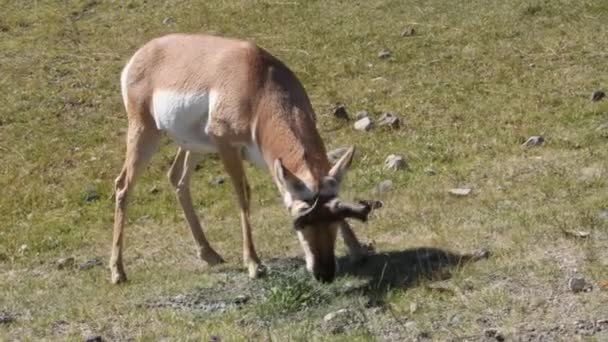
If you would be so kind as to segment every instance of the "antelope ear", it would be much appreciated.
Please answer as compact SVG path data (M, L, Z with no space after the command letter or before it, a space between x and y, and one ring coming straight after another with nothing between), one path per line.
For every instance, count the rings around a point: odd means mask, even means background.
M351 164L355 149L352 145L346 152L336 163L330 170L328 175L336 180L337 184L340 184L344 177L347 171Z
M274 163L274 171L277 185L284 198L286 206L290 207L294 200L301 200L299 201L307 200L314 197L312 192L308 188L304 182L303 182L296 176L284 167L280 159L276 159Z

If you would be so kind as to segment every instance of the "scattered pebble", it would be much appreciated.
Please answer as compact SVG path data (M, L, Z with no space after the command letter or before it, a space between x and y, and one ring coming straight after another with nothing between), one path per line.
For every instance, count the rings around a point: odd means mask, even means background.
M28 245L26 244L22 244L19 248L18 252L22 255L25 254L25 253L28 249Z
M436 175L436 171L435 170L430 168L426 168L424 171L425 174L429 176L432 176Z
M326 314L323 319L323 323L324 329L328 331L333 334L342 333L353 328L355 328L360 325L361 321L360 317L352 310L348 309L341 309L331 313Z
M165 25L169 25L174 23L176 21L171 17L165 17L162 22Z
M358 120L368 117L369 117L369 112L367 110L363 110L358 112L357 112L355 116L355 119Z
M409 330L413 330L415 329L417 324L415 324L417 323L413 321L409 321L404 324L405 328Z
M100 257L94 257L94 258L87 260L79 264L79 270L87 270L92 268L98 266L102 265L102 261Z
M221 185L225 183L225 177L220 175L220 176L215 177L211 182L211 185L216 187Z
M327 153L328 160L329 160L331 164L335 164L348 150L348 148L346 147L341 147L334 149Z
M418 309L418 306L416 302L411 302L409 306L409 310L410 314L414 314Z
M380 117L378 121L378 126L385 126L389 127L393 129L397 129L400 128L400 120L397 116L392 113L388 112L384 112Z
M70 268L74 266L75 260L73 257L68 257L64 258L61 258L57 260L57 269L61 270L66 268Z
M401 156L390 154L386 159L384 164L386 169L392 170L394 171L406 169L408 168L407 161L406 163L405 159Z
M537 147L542 146L544 142L544 138L541 136L530 136L522 145L522 147L530 148L531 147Z
M597 90L593 92L591 96L591 101L593 102L597 102L605 98L606 95L604 91L600 90Z
M103 338L101 336L97 335L90 335L85 338L85 342L102 342L103 340Z
M374 192L379 194L381 193L385 193L389 191L392 188L393 184L392 180L387 179L382 181L374 188Z
M371 119L368 117L364 117L364 118L357 120L354 125L355 130L362 131L368 131L373 127L373 123Z
M405 27L401 33L401 37L410 37L415 35L416 34L416 30L414 28L410 27Z
M15 319L12 315L5 311L0 311L0 324L7 324L11 323L15 321Z
M84 201L88 203L90 203L98 200L100 197L99 193L92 187L90 187L90 186L86 188L84 192Z
M351 313L349 309L340 309L340 310L326 314L323 319L323 320L327 322L335 319L340 316L343 316Z
M564 234L565 234L568 236L579 238L586 238L590 236L590 232L575 230L563 230Z
M160 189L155 185L151 187L148 192L151 194L158 194L160 191Z
M350 118L348 114L344 105L342 104L337 104L335 108L333 109L332 113L334 117L339 119L346 120L350 120Z
M383 59L387 59L391 57L391 52L387 49L381 49L378 53L378 58Z
M584 291L588 286L584 278L580 277L571 277L568 282L568 286L570 290L574 293L578 293Z
M494 328L489 328L485 330L484 333L486 337L495 339L495 340L500 342L505 341L505 337L504 336L498 329Z
M449 193L450 194L457 197L462 197L467 196L471 194L472 190L471 188L453 188L448 191Z

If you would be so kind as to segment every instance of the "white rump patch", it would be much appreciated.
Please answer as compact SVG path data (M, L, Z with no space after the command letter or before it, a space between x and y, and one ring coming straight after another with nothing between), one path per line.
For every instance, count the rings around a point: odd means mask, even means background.
M153 112L155 121L158 129L165 131L181 146L186 149L198 152L217 152L216 148L209 137L208 132L208 125L212 109L212 103L216 103L217 93L211 91L207 93L182 93L169 90L156 90L153 95Z

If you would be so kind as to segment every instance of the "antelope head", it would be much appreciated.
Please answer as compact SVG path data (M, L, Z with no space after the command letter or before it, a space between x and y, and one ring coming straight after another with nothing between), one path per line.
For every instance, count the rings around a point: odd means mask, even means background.
M339 187L352 161L355 148L351 147L336 163L325 177L320 182L317 191L311 190L303 181L284 167L280 160L276 160L274 165L277 184L292 217L293 225L305 255L307 269L318 280L324 282L332 282L335 277L337 266L334 249L338 229L345 219L352 218L362 221L366 221L371 208L368 204L361 202L354 204L343 202L338 196Z

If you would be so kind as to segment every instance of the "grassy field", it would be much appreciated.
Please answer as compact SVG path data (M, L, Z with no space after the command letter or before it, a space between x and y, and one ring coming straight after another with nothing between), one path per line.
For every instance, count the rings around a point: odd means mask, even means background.
M601 285L608 277L608 101L591 102L592 91L608 88L608 2L604 0L482 0L460 1L429 0L315 1L66 1L0 0L0 306L0 340L78 340L97 334L105 340L447 340L608 341L608 290ZM112 187L123 161L126 119L119 92L119 73L131 54L148 39L171 32L209 32L253 40L283 60L302 80L316 109L321 133L329 149L354 144L359 148L342 196L380 199L385 203L366 224L353 224L361 240L373 244L378 254L359 267L343 262L343 275L333 285L314 284L299 262L302 253L271 179L258 169L247 169L253 192L253 231L257 249L272 271L267 278L251 281L242 267L240 225L230 184L210 185L223 172L216 157L207 157L195 174L192 191L209 239L228 263L209 270L196 258L194 244L165 175L177 147L167 139L143 176L132 198L126 230L125 262L130 281L123 286L111 286L107 267L113 218ZM374 129L363 134L331 116L331 106L343 102L351 114L367 109L375 120L385 110L401 116L401 130ZM388 154L403 154L411 167L406 171L386 171L382 163ZM582 276L591 287L589 292L572 293L567 285L571 276ZM488 259L466 262L460 256L486 247L491 253ZM520 145L534 134L545 137L543 146L526 149ZM386 178L394 181L390 191L376 195L373 187ZM470 196L451 197L449 188L472 187ZM73 257L76 264L58 269L58 259ZM585 239L563 233L565 229L590 233ZM391 50L390 58L377 58L381 49ZM346 308L327 322L323 316ZM414 30L413 36L400 35L405 28Z

